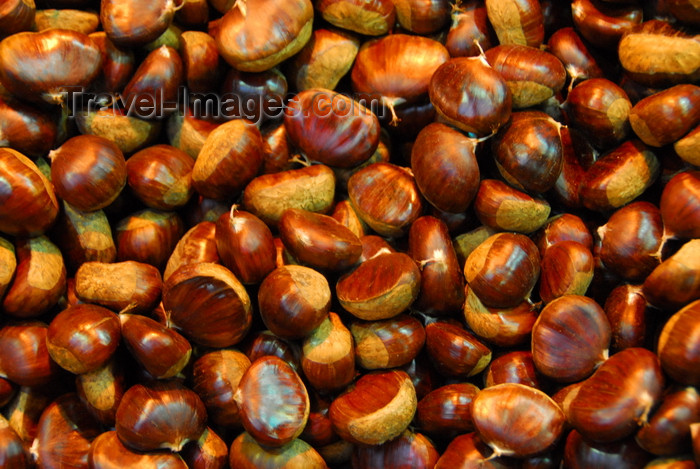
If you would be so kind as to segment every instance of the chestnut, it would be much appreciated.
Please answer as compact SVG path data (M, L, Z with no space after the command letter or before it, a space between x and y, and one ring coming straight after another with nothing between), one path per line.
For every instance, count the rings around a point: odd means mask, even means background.
M628 438L608 443L600 443L591 441L585 438L574 429L569 434L566 440L563 458L563 463L570 469L583 469L592 467L613 469L618 468L631 469L645 466L651 459L651 455L636 444L633 438Z
M439 373L447 377L467 378L478 374L486 368L492 357L492 351L476 337L464 328L455 324L443 321L434 321L425 326L425 349L435 368Z
M416 183L422 194L429 203L441 210L452 213L457 213L467 210L475 197L479 186L480 172L475 153L477 141L470 139L453 128L441 123L431 123L423 128L419 133L411 149L411 166Z
M79 130L82 134L100 136L112 141L125 154L130 154L144 147L155 143L162 126L160 120L146 120L133 115L124 110L116 108L102 108L95 111L78 111L74 117Z
M136 384L127 390L122 398L117 410L115 427L117 435L123 444L132 450L141 451L152 451L162 449L168 449L174 452L181 450L186 443L198 439L205 430L206 412L205 406L197 394L176 381L161 380L144 384Z
M281 358L288 363L298 374L302 374L301 359L302 352L301 348L297 342L293 340L285 339L274 334L268 330L264 330L255 334L247 339L242 346L242 350L250 361L254 361L264 356L272 355Z
M344 324L336 313L330 312L320 325L305 338L303 342L301 365L306 378L314 389L320 392L331 391L344 388L355 378L355 354L352 334Z
M78 299L85 302L98 304L118 312L128 308L131 313L143 313L151 311L157 305L160 300L163 285L161 275L157 268L151 265L133 261L111 263L101 262L85 262L78 269L75 275L75 292Z
M370 36L381 36L393 30L396 22L396 14L395 5L392 0L381 0L370 2L362 0L320 0L314 3L317 10L326 21L337 27Z
M667 183L662 191L659 208L661 212L665 232L669 237L686 238L700 238L700 171L684 171L673 176Z
M564 241L554 245L547 249L541 263L540 287L539 291L542 301L549 302L558 297L569 294L580 295L585 295L594 275L594 259L590 249L575 241Z
M220 258L219 250L217 249L216 236L217 231L215 223L210 221L203 221L196 224L185 233L177 243L169 259L163 272L163 279L165 280L176 270L183 265L200 262L208 262L217 263Z
M230 69L226 75L220 88L222 95L228 98L222 104L222 114L225 119L246 118L260 127L267 121L273 120L273 126L284 114L284 101L287 96L288 85L286 77L279 69L275 67L261 72L248 72ZM206 117L205 110L201 113Z
M700 313L700 300L696 300L686 306L669 318L662 330L658 342L657 352L664 372L678 383L696 386L700 383L700 373L698 373L698 357L696 351L698 344L697 330Z
M293 440L288 444L279 448L272 448L259 444L248 432L243 432L233 440L230 447L228 460L231 468L250 469L292 469L296 467L302 467L306 469L327 469L328 466L317 450L299 438Z
M75 389L79 397L89 412L103 425L107 427L114 427L117 409L122 398L128 387L122 357L118 350L115 355L104 365L94 371L81 374L75 377Z
M41 109L32 105L24 103L10 96L2 95L0 99L0 110L2 137L3 144L31 157L37 157L45 155L54 147L58 136L58 126L56 115L52 113L48 113Z
M700 239L694 239L683 244L679 250L656 267L647 277L644 281L642 288L645 298L653 305L661 308L678 309L699 298L700 298L700 278L698 271L700 260L698 253L700 246Z
M269 447L279 448L291 442L301 434L307 421L310 410L309 396L303 381L287 362L276 356L269 356L256 359L244 373L234 394L234 399L238 407L242 425L251 436L260 444Z
M13 0L5 3L0 11L0 32L2 36L6 36L30 29L34 20L36 9L36 5L30 1L22 0Z
M54 222L58 214L59 207L53 185L32 160L14 150L6 148L0 148L0 177L6 185L0 194L0 231L13 236L35 236L43 234Z
M446 0L400 0L395 2L397 14L397 20L401 27L416 34L426 35L436 32L448 23L450 16L450 3Z
M22 441L10 425L5 416L0 416L0 463L9 469L21 469L29 467L29 456L25 450Z
M202 435L197 441L193 441L187 444L180 453L188 468L195 469L224 469L228 467L228 447L225 441L211 428L207 427Z
M568 383L579 381L591 375L598 366L607 359L611 335L610 325L603 309L592 298L576 295L566 295L553 300L544 307L533 327L531 339L533 360L538 371L548 377L561 382Z
M400 467L408 461L416 467L434 467L439 457L439 453L429 438L420 433L415 433L410 430L406 430L398 437L384 444L371 446L359 445L354 446L351 462L353 468L362 469L370 469L379 467L386 468L395 468Z
M658 358L653 352L643 348L628 348L613 355L600 365L593 375L584 381L563 406L568 420L577 431L590 441L597 442L611 442L622 439L635 433L641 425L646 423L652 409L660 402L665 380Z
M573 83L579 80L585 80L591 78L600 78L604 77L604 73L576 30L571 27L565 27L558 30L551 35L547 43L549 51L561 61L565 67L567 72L570 76L570 82Z
M215 228L215 240L216 250L221 258L222 263L230 269L243 284L258 284L275 268L276 252L274 245L272 233L267 225L256 216L248 212L239 209L234 205L229 213L224 213L218 218Z
M91 135L80 135L71 138L49 154L51 161L51 178L56 190L56 194L79 210L86 211L93 211L106 207L114 201L126 184L127 180L127 173L126 164L123 153L115 143L103 137Z
M540 271L540 261L539 254L535 245L529 238L521 234L509 233L498 233L493 235L480 244L467 258L464 268L464 275L469 286L483 303L488 306L505 308L514 307L529 296L537 281Z
M299 339L309 335L327 316L330 310L331 302L331 294L330 287L325 277L317 271L308 267L295 265L285 265L277 268L265 277L258 290L258 303L260 315L267 328L275 334L283 338Z
M206 262L183 265L173 273L164 284L162 301L165 310L169 315L172 326L182 331L185 336L197 344L210 347L227 347L242 341L252 325L252 307L249 295L244 287L231 271L220 265Z
M98 76L102 62L102 55L98 46L88 35L67 29L52 28L44 31L36 32L26 31L11 35L0 41L0 81L7 90L21 99L41 103L59 104L65 102L68 92L77 88L85 88Z
M245 188L243 194L243 208L257 216L270 226L276 225L284 211L288 208L300 208L314 212L325 212L331 209L335 194L335 176L331 168L322 164L318 164L296 169L292 169L270 174L265 174L255 177Z
M100 19L108 38L118 46L125 48L138 46L142 46L158 38L168 27L172 21L176 10L176 0L159 0L150 4L145 8L139 8L137 2L130 0L123 3L112 0L106 0L100 4Z
M482 179L474 201L474 209L480 222L496 231L514 231L519 233L528 234L536 231L542 227L547 221L552 208L546 199L532 196L520 190L514 188L499 180L493 179Z
M183 66L183 81L187 84L188 90L194 93L205 93L213 89L218 85L221 78L222 67L218 51L215 40L212 36L202 31L189 30L182 33L180 37L181 43L181 51ZM191 4L194 2L183 2L183 9L188 3Z
M416 183L414 176L405 168L391 163L377 162L361 168L351 176L348 182L348 193L350 201L358 216L379 235L389 237L399 237L406 233L410 227L411 223L421 216L423 209L422 197Z
M442 120L464 131L474 133L478 137L483 137L494 133L507 122L511 114L512 96L504 77L490 66L484 57L457 57L447 61L436 70L431 79L429 89L430 100Z
M492 360L486 370L484 378L484 386L487 388L496 385L506 383L517 383L532 387L541 390L544 380L536 369L531 351L512 351L504 354Z
M379 141L379 121L370 106L333 91L320 88L312 88L299 93L290 101L285 110L284 123L289 138L293 145L298 148L311 160L339 168L352 168L368 160L377 148Z
M414 317L405 314L401 314L390 319L370 321L353 321L349 328L354 341L354 352L357 363L360 367L371 370L376 369L387 369L405 365L415 358L423 347L425 340L425 333L423 325Z
M104 31L95 31L88 36L97 44L102 54L103 59L101 73L96 80L95 87L107 91L116 93L124 88L134 71L136 61L134 51L130 49L119 48L109 39Z
M153 265L160 270L164 268L178 241L184 232L184 223L178 213L173 211L163 211L151 209L144 209L131 214L118 221L114 229L117 249L117 259L122 262L131 261Z
M415 417L415 424L423 432L432 436L444 436L451 437L474 431L474 424L472 418L472 408L473 402L480 390L476 385L469 383L455 383L445 385L435 389L419 400Z
M235 119L219 126L212 130L207 137L199 153L192 170L192 183L195 190L204 197L225 201L239 194L258 173L263 161L262 148L263 144L260 132L251 122L243 119Z
M477 432L484 443L491 447L495 455L525 457L540 453L552 447L563 434L565 419L564 414L557 404L545 393L529 386L515 383L505 383L485 388L478 393L472 402L472 417Z
M227 10L218 26L218 31L215 36L220 54L231 66L241 71L260 72L270 69L295 54L307 43L311 36L314 12L311 0L295 0L291 2L281 2L277 0L246 0Z
M611 350L618 351L627 348L645 346L650 332L649 321L651 307L644 296L640 285L622 284L612 290L605 300L604 309L611 326Z
M332 401L329 410L329 414L333 428L339 436L348 442L369 445L378 445L398 437L405 431L412 420L416 411L417 401L415 389L407 373L398 369L384 372L373 372L362 376L352 387Z
M121 323L121 335L126 348L141 366L153 377L159 379L172 378L179 374L188 363L191 355L192 349L188 341L176 331L165 326L146 316L123 313L118 316Z
M517 0L508 4L504 4L495 0L486 0L485 4L489 20L493 26L500 44L504 45L517 44L538 48L544 40L544 19L540 2L533 0Z
M395 252L384 252L380 251L373 257L363 262L354 270L340 277L336 285L336 295L342 307L356 317L365 320L377 320L391 318L401 313L411 306L417 298L420 290L421 275L417 265L407 254Z
M106 363L114 354L121 338L119 319L115 313L103 307L89 304L79 304L65 309L52 319L47 332L46 343L47 349L53 361L65 369L75 374L81 374L94 371Z
M623 34L637 24L641 22L643 13L642 8L636 4L624 5L612 5L605 1L591 0L575 0L572 5L572 11L574 25L583 37L595 46L602 48L615 47Z
M449 52L451 57L470 56L476 56L480 54L480 49L487 50L496 45L498 42L495 32L487 16L487 11L483 0L479 0L465 4L453 5L451 16L452 21L445 41L445 45Z
M550 218L540 231L537 232L533 238L537 245L542 258L548 248L560 242L567 241L574 241L579 243L590 250L593 248L593 238L583 219L576 215L569 213L563 213Z
M103 433L96 437L91 443L88 455L88 465L94 469L117 469L123 467L138 467L146 469L184 469L188 467L179 454L164 450L145 453L135 451L124 445L119 438L115 430L111 430Z
M289 208L283 212L278 227L280 238L285 247L296 260L304 264L321 271L343 271L353 266L359 259L362 253L362 246L358 237L347 228L328 215L319 214L296 208Z
M450 442L436 464L435 469L465 468L476 467L487 469L504 469L516 467L511 458L498 456L491 448L482 441L476 432L472 432L457 436Z

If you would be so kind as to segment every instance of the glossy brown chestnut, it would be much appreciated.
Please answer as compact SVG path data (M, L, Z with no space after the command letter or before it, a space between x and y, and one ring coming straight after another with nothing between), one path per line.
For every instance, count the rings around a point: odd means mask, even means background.
M481 440L476 432L472 432L455 437L449 444L436 464L435 469L452 469L456 468L465 469L473 467L477 467L485 469L506 469L516 467L511 458L497 456L490 447Z
M0 99L0 139L1 143L31 157L37 157L45 155L55 145L58 135L58 127L56 115L47 112L38 108L7 96L2 95Z
M58 214L59 205L54 192L54 187L46 176L42 173L34 162L17 151L7 148L0 148L0 182L2 182L2 191L0 191L0 231L13 236L36 236L44 233L54 222Z
M660 164L654 153L639 140L627 140L619 146L605 154L592 165L586 173L580 187L580 195L583 205L590 210L605 211L618 208L632 201L638 197L655 182L660 172Z
M476 159L475 152L477 142L445 124L437 123L432 123L423 128L419 133L412 147L411 154L411 167L417 185L425 199L432 205L446 212L457 213L467 210L476 195L479 186L480 172Z
M541 104L563 89L567 76L565 68L558 58L550 53L540 49L519 44L506 44L502 44L487 50L484 56L490 65L504 77L512 95L512 104L514 109L521 109Z
M591 78L580 83L572 89L568 96L565 108L571 124L584 133L598 148L609 149L621 143L630 133L629 114L632 107L631 101L623 89L611 81L605 78Z
M221 20L216 37L219 53L231 66L241 71L260 72L270 69L298 52L311 37L314 12L311 0L295 0L291 2L282 2L278 0L246 0L246 2L240 2L228 10Z
M658 358L653 352L643 348L628 348L613 355L602 364L591 377L584 382L564 406L567 418L574 428L588 440L596 442L610 442L622 439L635 433L639 427L645 424L652 409L660 402L665 380Z
M240 427L240 418L238 408L233 396L243 375L252 362L244 354L237 350L224 349L205 353L194 361L192 369L192 388L199 395L206 407L210 424L214 424L224 427Z
M541 390L544 381L536 369L531 351L512 351L504 354L492 360L486 370L484 377L484 386L487 388L495 385L507 383L516 383L532 387Z
M700 238L700 171L686 171L676 175L669 180L662 193L659 206L663 221L665 233L670 237L687 238Z
M276 250L274 244L272 232L259 218L248 212L237 210L234 205L229 213L225 213L220 216L216 225L216 247L223 264L229 268L243 284L258 284L276 267Z
M453 6L451 17L451 24L445 40L445 45L449 52L451 57L476 56L480 54L481 50L487 50L499 43L492 25L488 20L486 7L483 0L478 0L473 2Z
M223 69L219 55L215 39L210 35L201 31L189 30L182 33L180 37L181 45L181 51L183 66L183 80L187 85L189 91L193 93L206 93L214 89L219 85L221 78ZM185 6L188 2L183 3Z
M486 0L485 3L489 20L493 26L501 45L518 44L538 48L544 40L544 20L540 3L532 0L509 0L505 3L494 0Z
M397 14L397 20L401 27L416 34L425 35L438 31L449 22L450 16L450 3L446 0L400 0L394 2Z
M697 348L700 341L698 337L698 317L700 317L700 300L696 300L686 306L669 318L662 330L658 343L658 353L661 364L666 374L679 383L696 386L700 383L700 373L698 373L698 363L700 359L697 353Z
M122 262L131 261L153 265L160 270L164 268L178 241L184 233L184 224L178 213L173 211L162 211L151 209L145 209L131 214L117 222L114 228L117 251L117 259Z
M637 102L630 111L629 118L632 129L643 142L654 147L660 147L675 142L700 123L700 87L690 84L680 84L664 90Z
M576 30L571 27L565 27L558 30L551 35L547 43L549 51L560 60L566 69L572 83L581 80L585 80L591 78L602 78L604 75L602 70L584 42Z
M387 369L405 365L415 358L423 347L425 340L425 330L420 321L414 317L405 314L401 314L390 319L370 321L353 321L349 326L354 342L354 348L355 358L359 366L366 369Z
M28 101L58 104L66 101L67 93L72 90L85 88L95 79L99 72L102 62L102 55L98 46L88 35L75 31L53 28L42 32L22 32L10 36L0 41L0 81L6 89L16 96Z
M579 33L588 41L597 47L606 48L615 48L623 34L641 22L643 18L643 12L641 7L635 4L627 5L612 5L604 1L596 0L573 0L572 5L572 13L574 25Z
M265 121L274 120L284 115L284 101L287 96L288 84L285 75L276 67L260 72L247 72L231 69L227 72L220 87L222 97L225 97L226 101L221 102L221 117L228 120L238 118L244 118L254 123L258 126L262 125ZM200 112L195 107L195 113L207 118L207 110L203 106ZM220 86L218 82L208 90ZM206 104L206 93L202 102ZM214 117L220 117L216 113Z
M124 110L113 108L106 108L93 111L76 111L76 123L81 133L103 137L113 141L123 153L130 154L148 145L155 143L162 127L160 120L147 120L131 115Z
M0 328L0 375L21 386L35 386L48 383L57 376L60 369L56 363L50 358L46 344L46 339L48 331L48 325L38 321L28 321L30 322L9 323Z
M112 0L106 0L100 4L100 19L107 36L118 46L127 48L132 47L142 46L156 39L168 28L174 17L177 2L173 0L159 0L148 5L140 5L136 0L130 0L123 2Z
M548 248L562 241L574 241L578 242L590 250L593 248L593 238L583 219L576 215L569 213L562 213L549 219L546 224L541 230L537 232L533 238L537 245L541 256L544 256Z
M354 446L352 457L352 467L359 469L368 469L380 467L387 468L393 468L400 467L408 461L419 467L434 467L439 457L439 453L429 438L420 433L415 433L411 430L407 430L397 438L383 444L371 446L359 445Z
M172 378L178 375L188 363L192 352L192 348L188 341L174 329L169 328L146 316L122 313L118 316L121 323L121 333L123 341L127 349L140 365L153 377L157 379L163 379Z
M648 424L643 426L636 434L635 441L645 450L658 456L671 456L686 453L692 447L690 425L700 419L700 396L696 388L689 386L681 388L677 387L670 390L663 397L659 406L651 415Z
M143 149L131 156L126 163L127 183L139 200L149 207L158 210L173 210L186 204L193 193L191 174L195 161L188 155L182 151L169 145L160 144Z
M472 418L472 407L473 401L480 389L472 383L456 383L442 386L430 392L419 400L415 417L415 424L423 432L432 436L450 437L474 431L474 426Z
M548 395L541 391L526 385L511 383L505 383L483 389L475 397L472 404L472 417L477 432L482 440L498 455L525 457L542 452L553 446L562 435L566 419L561 409Z
M9 424L8 420L4 416L0 416L0 446L0 462L6 469L24 469L29 467L29 457L25 450L23 443L17 434Z
M183 265L200 262L211 262L216 263L220 260L216 242L216 235L217 231L215 223L210 221L203 221L196 224L183 235L178 242L170 257L163 273L163 279L165 280L176 270Z
M228 462L228 447L225 441L211 428L207 427L202 435L197 441L193 441L187 444L180 453L188 468L195 469L226 469Z
M88 458L89 467L96 469L117 469L123 467L139 467L145 469L184 469L188 467L179 454L168 451L140 452L135 451L124 445L119 438L116 431L112 430L101 434L91 442Z
M115 93L122 90L131 77L135 69L135 65L136 61L134 51L130 49L119 48L109 39L104 31L98 31L88 35L97 45L101 51L103 60L102 63L101 74L96 80L95 86L106 91Z
M700 239L695 239L685 243L678 251L655 268L644 281L642 289L644 296L652 305L672 310L681 308L700 297L700 278L698 274L700 267Z
M228 347L241 341L250 329L252 322L252 307L250 299L244 287L231 271L218 264L203 262L182 266L171 275L165 283L163 289L163 306L169 314L172 326L182 331L185 336L197 344L210 347Z
M65 309L51 320L47 333L46 342L47 348L52 360L65 369L75 374L79 374L94 371L104 365L112 356L118 347L120 338L120 330L119 319L115 313L103 307L89 304L79 304Z
M630 469L644 466L651 458L650 454L639 447L632 438L623 439L612 443L598 443L587 440L578 431L572 430L566 440L563 459L564 464L573 469L582 469L592 467L604 469Z
M607 359L611 333L610 325L604 311L592 298L576 295L566 295L553 300L542 310L532 330L532 347L533 359L538 371L548 377L561 382L569 383L581 380L591 375L596 368Z
M284 123L290 141L310 159L333 167L348 168L354 167L368 160L376 149L379 142L379 121L367 102L363 103L331 90L314 88L298 93L285 108Z
M12 282L17 266L17 262L15 248L12 242L0 236L0 301L4 296L5 292Z
M474 201L474 209L480 222L496 231L513 231L526 234L531 233L539 229L546 223L551 211L551 207L547 200L539 197L534 197L524 192L514 188L497 179L482 179Z
M336 178L331 168L322 164L318 164L296 169L287 170L277 173L260 175L252 180L245 188L243 195L243 208L259 217L268 225L273 226L277 224L283 212L288 208L299 208L315 212L325 212L330 210L334 199Z
M404 371L392 370L392 371L368 373L362 376L351 389L337 397L331 404L329 414L334 429L344 440L354 443L370 445L382 444L401 435L413 419L417 405L415 389L409 376Z
M288 363L278 357L270 356L256 359L244 373L233 397L238 406L242 424L248 433L259 443L268 447L282 447L300 435L307 421L310 410L310 402L306 387L299 376Z
M66 270L61 251L47 236L43 235L31 238L21 238L16 243L17 250L16 255L17 264L13 281L9 287L2 302L2 307L5 313L13 317L22 318L36 317L47 312L57 304L66 289Z
M301 359L301 347L297 341L285 339L278 336L266 329L255 334L243 343L242 350L250 361L254 361L264 356L273 355L278 357L289 363L298 374L302 374Z
M467 285L465 289L465 301L463 311L466 324L480 339L501 347L512 347L526 343L529 339L532 328L537 318L539 306L527 299L511 308L486 307L471 288Z
M88 412L75 393L69 393L61 396L46 407L39 420L36 439L38 463L40 467L50 469L58 469L66 467L87 467L88 455L92 440L100 434L101 430L99 424Z
M507 308L516 306L528 296L534 287L540 272L540 259L535 244L526 236L514 233L499 233L490 237L476 248L468 257L464 269L465 278L469 286L486 306Z
M560 174L563 161L562 146L559 130L561 125L544 113L539 111L523 111L512 114L509 123L502 127L491 142L491 148L499 171L506 181L515 187L529 192L542 193L550 189L555 183Z
M2 36L6 36L30 29L34 20L36 10L36 6L33 0L11 0L3 4L0 10L0 30Z
M231 468L250 469L291 469L295 468L316 469L328 469L327 464L318 452L307 443L298 438L280 448L270 448L259 443L247 432L243 432L234 439L229 450L229 463Z
M405 168L389 163L378 162L369 165L355 172L348 181L348 194L353 207L360 218L376 232L380 235L388 237L400 237L408 231L410 224L422 214L423 208L422 197L412 174Z
M91 135L80 135L70 139L48 155L51 160L51 178L56 190L56 194L79 210L86 211L94 211L105 207L114 201L126 184L127 176L126 163L123 154L117 145L105 138Z
M330 310L331 294L328 282L324 276L315 270L308 267L295 265L287 265L276 268L263 280L258 291L258 304L261 317L267 328L279 337L298 339L306 336L322 323Z
M178 382L161 380L144 384L135 384L124 395L117 410L115 429L120 440L129 448L139 451L152 451L162 449L178 451L189 441L197 440L205 430L206 410L198 395Z
M611 291L604 304L604 310L611 326L611 349L617 351L631 347L641 347L645 345L649 331L647 325L649 313L649 306L642 292L641 286L637 285L622 284Z
M341 305L345 309L359 319L368 320L388 319L397 315L409 308L417 298L420 291L421 275L417 265L408 255L403 253L381 252L360 264L356 269L342 276L336 284L336 294Z
M492 351L474 335L459 325L440 321L428 323L425 328L425 349L432 362L434 368L445 377L452 377L465 378L476 375L485 369L492 357Z
M553 245L546 250L541 262L541 270L539 292L541 300L547 303L558 297L571 294L584 296L594 276L594 259L591 250L577 241L562 241Z
M283 213L278 226L280 238L288 251L299 262L321 271L344 271L356 264L362 253L362 246L358 237L347 228L330 216L294 208L289 208Z
M219 200L229 200L241 192L245 187L258 173L263 161L262 148L263 144L260 132L251 122L241 119L235 119L217 127L209 134L195 162L192 174L193 187L202 196Z
M336 313L331 312L315 330L304 339L303 343L301 364L306 378L314 389L320 392L342 389L354 379L356 373L355 366L355 354L352 334L344 324Z
M474 133L480 138L496 132L498 128L507 122L511 114L512 96L504 77L490 66L484 57L457 57L449 60L438 68L432 76L429 88L430 100L442 120L466 132Z
M373 100L378 99L391 111L391 125L396 126L398 118L393 107L408 102L414 102L427 95L431 78L436 69L450 58L448 51L440 42L426 37L403 34L393 34L363 43L352 67L351 78L354 91ZM379 103L372 101L372 105L378 107Z

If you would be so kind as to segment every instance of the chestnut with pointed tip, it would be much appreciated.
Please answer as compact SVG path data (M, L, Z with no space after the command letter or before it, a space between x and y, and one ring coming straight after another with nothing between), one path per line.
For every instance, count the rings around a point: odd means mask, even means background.
M658 342L657 352L664 372L678 383L694 386L700 386L700 358L697 353L697 349L700 344L700 338L698 332L700 313L700 300L696 300L671 316L663 327Z
M435 389L419 400L415 420L417 428L429 435L435 437L451 437L474 431L474 424L472 418L472 406L474 399L480 391L476 385L469 383L456 383L445 385Z
M474 209L479 220L483 224L497 231L514 231L519 233L528 234L538 230L546 223L551 211L551 206L546 199L539 197L534 197L497 179L483 179L480 183L474 202Z
M315 2L315 7L324 19L336 27L356 32L363 35L374 36L382 36L393 30L396 22L396 14L395 5L392 0L379 0L368 2L361 0L319 0Z
M320 325L305 338L302 347L302 358L301 363L304 375L314 389L320 392L332 391L342 389L353 381L356 375L355 362L355 353L352 334L344 324L336 313L330 312Z
M160 380L143 384L136 384L127 390L122 398L117 410L115 427L117 435L124 445L136 451L152 451L162 449L168 449L174 452L180 451L187 442L197 440L205 430L206 410L202 401L196 393L176 381Z
M285 446L299 436L305 427L310 411L310 401L306 387L300 377L288 363L276 356L269 356L256 359L244 373L234 394L234 399L238 407L242 425L248 433L261 445L277 448Z
M144 5L135 0L128 0L124 2L113 0L106 0L100 3L100 19L107 36L112 41L118 46L124 48L131 48L145 45L159 37L169 26L173 20L178 2L174 0L160 0Z
M200 262L206 262L219 263L220 255L217 248L216 238L217 228L215 223L211 221L202 221L193 226L180 238L168 260L163 275L163 280L167 280L173 272L183 265Z
M665 232L669 237L684 238L700 238L700 171L684 171L673 176L666 184L662 192L659 206L661 213Z
M591 375L596 368L607 359L611 335L611 328L604 311L593 299L578 295L564 295L547 304L540 314L532 329L532 352L535 365L538 371L548 377L561 382L568 383L579 381Z
M92 441L88 455L88 464L91 469L117 469L125 467L138 467L144 469L188 469L187 465L179 454L165 450L149 452L141 452L135 451L124 445L119 438L116 431L110 430L101 434Z
M500 44L518 44L538 48L544 40L544 18L540 2L535 0L508 0L504 2L496 0L485 0L488 18L498 37Z
M405 314L400 314L389 319L368 321L352 321L349 327L354 341L354 352L357 363L360 367L370 370L377 369L387 369L405 365L415 358L422 349L425 342L425 330L421 322L413 316Z

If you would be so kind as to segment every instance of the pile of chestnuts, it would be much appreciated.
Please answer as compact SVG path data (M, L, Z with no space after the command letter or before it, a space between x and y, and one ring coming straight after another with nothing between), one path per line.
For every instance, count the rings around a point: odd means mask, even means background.
M694 0L4 0L0 6L0 467L8 469L440 468L698 468L700 464L700 5Z

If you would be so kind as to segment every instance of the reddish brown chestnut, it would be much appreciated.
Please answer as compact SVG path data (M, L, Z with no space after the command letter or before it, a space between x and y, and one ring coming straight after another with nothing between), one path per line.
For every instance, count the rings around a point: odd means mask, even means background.
M492 351L476 337L461 326L441 321L436 321L428 324L425 328L426 339L425 348L436 370L444 376L451 377L465 378L476 375L485 369L492 357Z
M699 367L700 357L697 352L700 341L698 330L700 314L700 300L696 300L686 306L669 318L661 332L658 344L658 354L663 369L671 378L680 383L695 386L700 385L700 376Z
M542 310L532 330L532 347L533 359L538 371L549 378L568 383L578 381L587 377L607 358L611 334L610 325L602 308L591 298L575 295L566 295L553 300Z
M310 411L310 402L306 388L301 379L288 363L274 355L255 360L245 372L234 395L234 399L238 406L242 424L248 433L260 444L270 447L281 447L294 440L304 430Z
M197 394L175 381L158 381L150 383L133 385L124 395L116 412L116 431L119 438L127 447L139 451L152 451L160 449L169 449L177 452L189 441L197 440L205 430L206 408Z
M565 418L564 414L557 404L544 392L522 384L506 383L482 389L475 397L472 406L472 417L477 431L483 441L499 456L509 456L526 457L542 452L552 447L561 436L564 428Z
M687 238L700 238L700 171L686 171L676 175L669 180L662 193L659 207L662 215L665 233L670 237Z
M405 365L415 358L423 347L425 340L425 329L419 320L412 316L401 314L390 319L370 321L353 321L350 325L350 331L354 339L355 357L359 366L366 369L387 369Z
M416 425L421 431L433 436L445 436L449 437L469 432L474 430L474 424L472 418L472 406L474 398L479 394L479 388L471 383L456 383L442 386L430 392L419 401L415 418Z
M116 431L112 430L101 434L92 441L88 455L88 463L90 468L97 469L118 469L124 467L137 467L145 469L184 469L188 467L179 454L168 451L140 452L135 451L124 445L117 435Z
M120 330L119 319L115 313L103 307L89 304L79 304L67 308L53 318L49 326L46 339L47 349L52 359L63 368L75 374L79 374L94 371L104 365L112 356L118 347L121 334Z
M331 391L344 388L354 379L356 373L355 366L355 354L352 334L344 324L336 313L331 312L323 321L309 336L304 339L301 364L306 378L314 389L320 392Z

